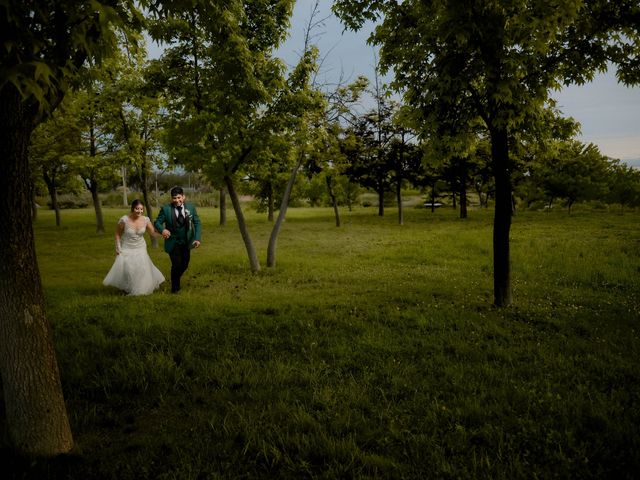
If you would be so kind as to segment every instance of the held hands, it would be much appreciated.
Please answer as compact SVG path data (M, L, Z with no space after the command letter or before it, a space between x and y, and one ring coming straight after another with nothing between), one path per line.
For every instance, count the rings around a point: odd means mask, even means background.
M161 232L161 234L164 239L168 239L171 235L171 233L169 230L165 229ZM194 240L192 243L193 248L197 248L200 246L201 242L198 240Z

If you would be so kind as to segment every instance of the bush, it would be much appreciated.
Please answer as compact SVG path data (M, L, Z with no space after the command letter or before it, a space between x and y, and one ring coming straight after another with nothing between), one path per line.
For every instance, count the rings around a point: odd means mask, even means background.
M58 207L61 209L75 209L86 208L92 203L90 197L84 194L80 195L65 194L58 196ZM37 198L36 202L40 205L46 204L49 209L53 209L52 204L50 197L46 199L42 198L43 202L39 201L41 199Z

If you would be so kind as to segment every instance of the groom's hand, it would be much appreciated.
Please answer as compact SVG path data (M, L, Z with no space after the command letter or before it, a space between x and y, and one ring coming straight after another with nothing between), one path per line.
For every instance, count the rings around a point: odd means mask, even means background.
M195 240L192 242L193 248L198 248L200 246L201 242L197 240Z
M166 229L165 228L162 232L162 236L164 239L168 239L171 235L170 231Z

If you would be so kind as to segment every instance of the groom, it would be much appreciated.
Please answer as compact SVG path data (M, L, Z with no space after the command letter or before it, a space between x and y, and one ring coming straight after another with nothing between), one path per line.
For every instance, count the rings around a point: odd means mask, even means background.
M154 224L155 228L160 232L165 240L163 249L169 254L171 262L171 293L177 293L180 289L180 282L182 274L187 270L190 260L190 249L200 247L201 231L201 223L193 203L186 203L182 187L173 187L171 191L171 203L162 207Z

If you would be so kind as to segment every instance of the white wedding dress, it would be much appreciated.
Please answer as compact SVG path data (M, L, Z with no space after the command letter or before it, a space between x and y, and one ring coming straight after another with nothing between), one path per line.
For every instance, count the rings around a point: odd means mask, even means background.
M145 225L137 230L130 222L128 215L124 215L117 223L124 223L124 229L121 239L121 253L117 256L111 269L103 281L104 286L112 286L124 291L130 295L144 295L151 294L165 279L160 270L156 268L147 252L147 247L144 237L147 225L151 220L145 216Z

